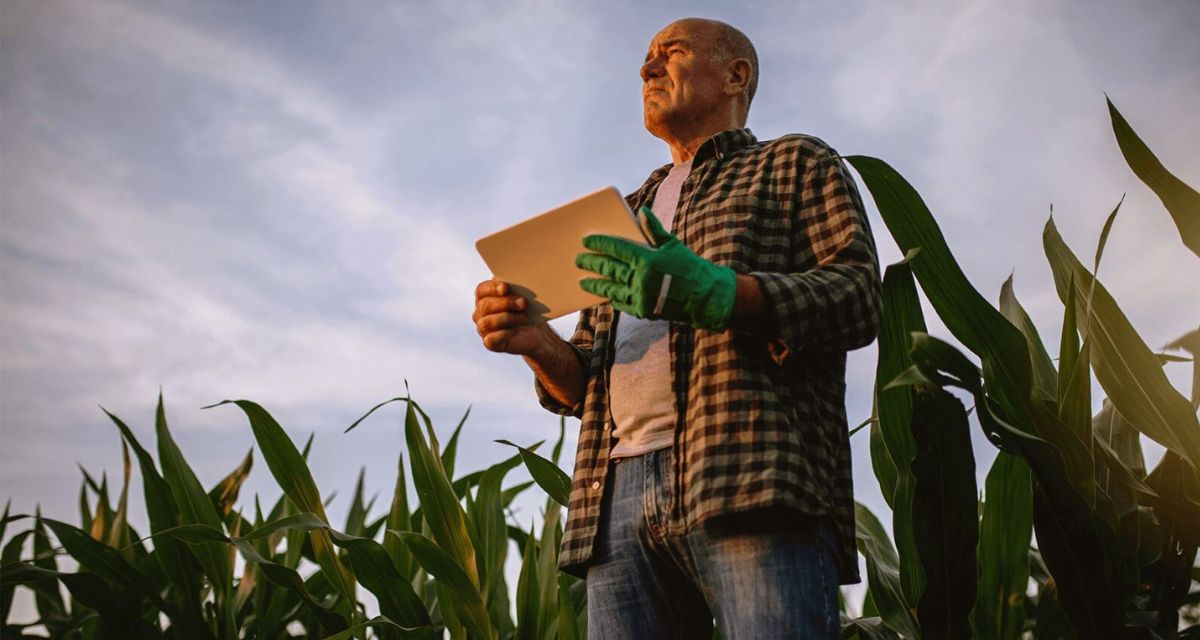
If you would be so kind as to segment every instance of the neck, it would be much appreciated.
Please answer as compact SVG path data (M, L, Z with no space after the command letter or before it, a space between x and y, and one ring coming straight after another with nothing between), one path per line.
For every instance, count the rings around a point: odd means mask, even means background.
M696 123L669 124L654 134L668 144L671 154L673 163L677 165L693 159L699 147L711 137L723 131L744 126L732 113L715 113L704 122Z

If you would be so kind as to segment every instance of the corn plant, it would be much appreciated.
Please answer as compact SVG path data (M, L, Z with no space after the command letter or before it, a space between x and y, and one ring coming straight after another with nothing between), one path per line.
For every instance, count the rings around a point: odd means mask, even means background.
M31 527L12 536L2 550L0 589L4 637L24 637L26 630L37 625L59 638L181 638L194 639L315 637L346 638L579 638L586 630L583 583L556 570L561 531L562 473L556 465L563 445L564 423L551 461L540 457L531 446L486 469L452 479L458 440L467 416L459 423L443 452L428 415L409 397L396 398L407 406L403 422L413 486L421 502L410 507L404 458L399 459L396 486L387 513L371 516L373 502L364 502L361 474L342 529L333 528L306 460L312 438L301 451L265 409L247 400L219 403L240 408L249 421L259 452L284 493L265 514L256 496L251 507L238 503L239 490L252 468L252 455L206 492L171 436L160 396L156 417L157 461L118 417L108 414L123 438L124 482L115 508L110 499L106 476L99 482L86 472L80 495L80 526L40 516L4 514L0 534L12 523L33 521ZM537 482L551 488L540 530L523 531L506 513L513 500L534 483L503 486L506 475L525 460ZM144 537L127 521L132 450L139 466L150 527ZM32 590L38 620L14 625L8 618L17 587ZM511 546L521 554L522 566L513 604L503 570ZM358 588L375 597L379 614L368 618ZM58 566L64 555L79 565L76 572Z
M876 518L859 505L858 544L867 561L869 590L862 621L846 621L844 637L976 638L1199 638L1196 554L1200 535L1200 371L1195 362L1200 330L1192 331L1171 346L1191 353L1195 373L1191 401L1169 383L1162 366L1189 358L1151 351L1096 275L1119 203L1106 220L1090 270L1069 249L1050 218L1043 233L1045 251L1064 310L1057 367L1008 280L995 307L964 276L936 222L914 188L882 160L859 156L846 158L862 176L890 233L907 256L884 273L884 304L870 445L873 467L893 514L894 547ZM1129 166L1161 199L1187 247L1200 256L1200 194L1168 172L1109 101L1113 130ZM967 413L950 388L968 393L978 425L1000 452L987 476L982 504L978 504ZM927 334L917 294L917 284L953 337L980 360L978 365L955 346ZM1160 464L1147 474L1139 433L1167 448ZM1092 415L1092 375L1107 395L1100 413ZM1180 610L1191 626L1181 632Z
M1169 346L1192 358L1149 350L1096 275L1118 205L1108 217L1089 270L1062 241L1051 218L1044 230L1045 250L1064 309L1057 366L1008 280L993 307L965 277L936 223L915 189L882 160L857 155L846 159L858 170L905 258L887 269L872 419L868 420L871 463L889 507L895 544L876 515L857 504L856 537L867 566L868 588L859 618L842 617L842 638L1200 638L1200 598L1195 561L1200 533L1200 365L1200 328ZM33 524L11 536L0 550L0 620L4 637L20 637L36 625L61 638L338 638L576 639L586 637L585 585L555 568L570 480L558 467L566 422L550 459L508 441L517 453L486 469L455 477L456 453L466 414L442 449L429 416L407 395L375 406L347 431L390 402L401 401L409 470L400 456L394 493L385 514L372 516L360 475L343 528L334 530L306 461L312 438L299 449L264 408L247 400L220 403L245 413L260 453L284 494L268 510L239 503L239 492L253 465L253 454L206 492L171 436L160 398L155 418L157 461L118 417L108 414L122 438L123 482L114 507L106 474L99 480L83 469L78 526L40 516L3 514L0 542L11 523ZM1200 256L1200 195L1167 171L1109 102L1115 136L1130 167L1163 201L1185 245ZM535 482L548 494L541 526L525 531L506 515L509 504ZM982 503L976 485L970 414L999 452L986 477ZM143 536L128 522L130 477L137 460L150 527ZM955 339L980 361L926 332L917 285ZM1161 367L1191 359L1194 373L1191 402L1170 385ZM39 619L17 625L8 618L17 587L31 591ZM1167 448L1159 465L1147 473L1139 433ZM502 570L511 550L522 558L517 586L511 590ZM506 474L524 463L534 480L504 487ZM1091 393L1093 375L1108 397L1093 416ZM369 617L359 595L374 595L379 614ZM969 410L946 389L954 387L974 400ZM420 503L409 505L409 477ZM79 570L59 566L67 555Z

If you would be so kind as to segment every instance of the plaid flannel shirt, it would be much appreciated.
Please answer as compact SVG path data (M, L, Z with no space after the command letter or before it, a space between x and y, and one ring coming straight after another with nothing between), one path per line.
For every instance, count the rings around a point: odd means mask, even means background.
M764 507L788 507L803 516L829 516L839 539L838 564L841 583L858 582L850 450L845 409L845 352L869 344L877 334L881 308L881 287L874 243L857 188L833 150L814 136L790 135L760 143L747 128L721 132L700 146L681 194L673 230L697 255L760 280L772 322L769 336L732 329L717 333L672 321L669 332L670 362L676 399L674 519L690 527L709 518ZM554 413L582 418L559 566L567 572L584 578L598 528L601 502L614 441L607 392L619 313L608 302L582 310L570 342L585 375L586 390L578 405L565 407L534 381L541 405ZM640 189L625 198L633 210L651 203L669 165L654 171Z

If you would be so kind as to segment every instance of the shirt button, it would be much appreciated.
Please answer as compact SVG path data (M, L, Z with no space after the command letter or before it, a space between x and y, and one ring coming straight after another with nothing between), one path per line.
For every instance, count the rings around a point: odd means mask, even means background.
M592 483L592 489L595 490L599 490L601 485L599 481L596 481Z

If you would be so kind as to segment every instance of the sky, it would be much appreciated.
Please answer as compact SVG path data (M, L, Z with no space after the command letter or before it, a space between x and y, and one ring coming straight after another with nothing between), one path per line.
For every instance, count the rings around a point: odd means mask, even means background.
M254 442L244 415L231 407L200 408L226 398L246 398L264 405L298 442L315 433L310 466L338 524L360 468L385 505L403 443L400 406L381 411L347 435L341 431L373 405L411 390L445 436L468 408L459 469L478 469L510 454L498 437L525 444L558 436L559 418L538 407L529 371L519 358L485 351L470 319L475 285L491 275L473 248L477 238L606 185L634 191L670 154L642 127L638 70L652 35L674 19L694 15L724 20L742 29L757 46L762 78L747 124L761 140L795 132L817 135L842 153L880 156L921 192L969 279L993 302L1008 276L1055 356L1062 310L1040 245L1049 210L1068 244L1089 262L1105 217L1125 194L1100 271L1101 279L1153 349L1198 326L1200 261L1184 248L1166 210L1125 165L1112 134L1103 97L1108 95L1172 173L1200 187L1200 4L1184 0L1151 2L773 2L667 4L632 2L257 3L49 2L3 0L0 4L0 500L74 523L81 466L116 482L121 474L119 435L99 406L123 418L147 446L153 442L153 407L161 389L173 433L201 481L210 486L235 467ZM876 346L849 354L847 412L851 426L870 416ZM872 475L865 432L853 438L856 496L879 514L887 513ZM279 491L258 457L243 495L273 501ZM868 207L883 264L902 257L872 205ZM976 430L974 453L981 479L996 452ZM541 501L529 494L516 515L527 527ZM571 468L578 422L569 420L564 467ZM1173 364L1167 374L1181 390L1191 377L1185 365ZM574 329L574 314L551 323L565 337ZM931 334L948 336L927 307Z

